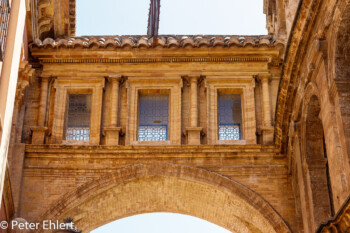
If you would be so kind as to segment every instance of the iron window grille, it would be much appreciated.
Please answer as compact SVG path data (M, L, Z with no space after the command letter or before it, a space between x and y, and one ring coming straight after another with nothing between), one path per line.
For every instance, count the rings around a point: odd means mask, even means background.
M9 0L1 0L0 11L0 20L1 18L0 25L0 61L3 61L4 57L5 46L7 33L8 25L9 18L10 12Z
M88 141L90 137L90 126L91 104L91 94L70 94L69 97L69 102L67 118L66 131L65 130L66 136L66 140L83 141Z
M241 96L239 94L219 94L218 97L218 140L242 140L242 131L241 127L242 123Z
M241 140L241 133L240 124L219 124L219 140Z
M139 125L138 138L139 141L166 141L167 139L168 132L167 125Z
M165 94L160 94L158 95L140 95L139 102L139 114L138 137L138 141L167 141L168 139L169 105L169 95Z

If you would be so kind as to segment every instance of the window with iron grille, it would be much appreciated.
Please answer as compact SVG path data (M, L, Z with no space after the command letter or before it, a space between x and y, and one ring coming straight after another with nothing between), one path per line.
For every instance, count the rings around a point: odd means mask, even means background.
M242 119L241 100L241 96L238 94L218 94L218 132L219 140L242 140Z
M139 116L138 137L138 141L164 141L168 140L168 133L169 111L169 95L165 94L161 94L157 95L140 95L139 102Z
M67 112L65 136L66 140L88 141L90 134L90 127L91 105L91 100L92 94L70 94L69 97L68 111Z
M9 0L1 0L0 11L0 20L1 18L0 25L0 61L3 61L4 57L4 53L6 40L8 24L10 12Z

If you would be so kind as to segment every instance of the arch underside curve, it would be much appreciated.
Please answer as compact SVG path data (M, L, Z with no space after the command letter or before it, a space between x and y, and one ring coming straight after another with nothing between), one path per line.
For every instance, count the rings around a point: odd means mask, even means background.
M350 103L350 65L350 5L350 1L348 1L342 15L339 27L337 33L335 53L335 61L334 59L335 67L335 83L337 87L338 94L343 126L347 147L347 152L350 156L350 108L348 107Z
M100 179L81 186L73 192L69 193L45 213L40 221L45 219L60 220L68 217L72 217L78 229L88 232L98 227L118 219L138 214L154 212L169 212L189 215L203 219L237 233L251 232L282 233L291 231L279 214L259 195L242 185L221 175L203 169L171 164L159 163L155 164L141 164L125 167Z

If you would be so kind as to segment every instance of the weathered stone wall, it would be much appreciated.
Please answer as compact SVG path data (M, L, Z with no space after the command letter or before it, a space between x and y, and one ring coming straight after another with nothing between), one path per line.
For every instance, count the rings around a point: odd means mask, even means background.
M290 42L287 52L284 70L279 91L275 136L277 145L281 146L283 152L287 154L290 162L290 170L293 177L293 190L303 218L304 232L315 232L322 221L326 222L340 210L350 194L350 188L349 184L350 176L349 158L347 148L346 136L347 128L346 109L348 90L345 82L337 86L337 71L346 72L349 63L345 64L339 61L337 50L340 41L343 55L349 42L345 40L338 40L338 33L345 35L349 33L339 25L348 17L345 12L349 1L314 1L303 2L297 15L297 19L294 29L291 34ZM315 117L309 107L315 98L319 104L319 112ZM322 156L317 160L308 161L310 154ZM334 210L331 214L327 202L333 203ZM331 196L330 201L323 199L319 205L320 196L324 197ZM318 126L312 126L316 121ZM324 146L321 140L324 136ZM340 38L348 38L348 35ZM335 69L340 65L341 69Z
M220 174L249 188L267 201L283 218L293 231L298 232L296 222L295 209L285 159L276 152L273 146L182 146L154 147L150 148L145 146L129 147L95 147L47 145L27 145L26 152L26 161L24 173L24 182L22 193L21 215L28 220L32 221L40 217L44 218L53 211L61 211L64 216L71 207L54 207L66 199L65 195L70 193L69 198L79 198L80 194L79 189L82 185L88 186L89 181L92 187L101 183L92 181L117 172L124 167L135 164L148 164L151 170L154 165L154 172L161 174L166 171L158 170L156 163L169 164L175 164L204 169L214 174ZM208 205L208 201L203 201L200 205L192 207L198 210L186 214L194 214L203 209L210 221L218 224L222 221L215 215L229 207L215 199L216 193L210 194L209 189L207 195L211 195L216 205ZM183 208L189 211L183 202L178 210L170 209L160 209L158 202L146 201L149 194L159 196L157 187L153 187L153 194L149 193L149 188L158 178L149 178L149 181L136 188L139 195L144 196L148 208L153 208L153 211L179 211ZM104 215L95 217L108 217L109 213L117 211L115 206L109 206L102 200L84 208L91 208L91 210L85 209L79 214L74 216L78 224L80 217L82 222L86 221L90 212L103 208ZM161 191L175 201L183 195L188 196L193 195L191 200L195 203L202 198L191 192L197 192L189 187L176 187L176 192L166 189ZM123 194L114 194L117 201L124 201L127 209L123 214L137 213L137 209L130 196L123 200ZM104 190L95 190L85 194L92 198ZM78 225L85 229L93 226ZM247 214L247 209L241 209L242 213ZM213 184L219 187L221 183ZM113 184L119 186L118 181Z
M234 231L289 232L287 225L294 231L298 233L300 220L296 213L291 183L287 168L287 159L273 146L259 145L272 135L279 78L281 72L280 59L283 47L272 44L255 48L219 47L212 48L209 55L207 48L138 49L123 48L117 52L107 48L102 51L92 46L92 50L69 49L33 48L32 55L42 60L43 67L38 79L28 88L25 100L26 110L22 141L26 143L23 179L18 215L29 221L51 218L74 217L75 222L83 229L90 230L109 221L132 214L150 211L170 211L189 214L206 219ZM93 121L91 127L101 126L100 145L72 145L63 141L52 140L58 131L57 116L63 117L64 95L57 93L65 88L73 88L76 93L79 86L84 90L88 88L93 90L96 79L104 85L103 98L92 104L101 106L101 122ZM130 135L135 133L133 122L137 121L137 92L142 91L152 92L167 88L171 100L170 104L172 125L171 140L161 147L158 143L139 145L133 141ZM211 123L217 112L217 96L219 91L242 93L242 113L245 136L239 143L226 141L224 146L214 139L217 125ZM221 196L222 181L210 182L205 177L187 180L190 176L182 177L179 181L171 164L175 164L182 169L192 169L197 174L211 174L237 183L246 190L239 195L250 196L243 202L231 197L235 194L225 189L229 196ZM148 165L149 171L141 177L135 176L136 182L123 181L125 189L113 189L121 184L117 180L108 187L98 188L104 181L104 177L113 176L127 167L137 165ZM108 141L103 129L110 126L111 111L116 111L117 125L121 130L119 142L112 146L103 145ZM35 135L31 133L31 127L36 125L40 114L46 116L44 126L48 129L42 145L31 144ZM198 107L198 121L196 126L202 131L198 145L188 145L187 129L194 124L192 111ZM119 89L118 107L113 110L112 84L109 79L117 76ZM46 103L42 99L42 77L49 77L46 111L41 111L39 107ZM116 210L116 206L107 201L109 197L114 197L123 208ZM193 102L192 90L196 86L198 92L197 101ZM136 63L128 61L130 54L139 59ZM168 62L169 57L173 59L188 59L181 62ZM69 204L69 200L78 200L81 206ZM68 61L73 55L82 62ZM100 56L107 61L90 60ZM235 211L231 211L231 201L236 204ZM138 208L140 201L138 197L142 198L143 208ZM107 59L121 59L118 64ZM148 62L155 57L160 61ZM103 82L102 76L109 78ZM158 175L148 177L148 173ZM258 143L256 133L260 134ZM210 185L202 186L207 181ZM134 199L129 195L137 195Z
M335 81L337 88L342 120L345 137L347 146L347 151L350 155L350 97L349 93L350 87L350 28L350 5L348 5L341 17L341 21L339 27L337 37L336 47L335 62Z

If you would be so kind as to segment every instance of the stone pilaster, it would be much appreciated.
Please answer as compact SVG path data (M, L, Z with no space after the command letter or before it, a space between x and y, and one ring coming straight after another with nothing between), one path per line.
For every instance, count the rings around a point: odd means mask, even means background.
M273 144L273 140L274 128L272 127L271 120L271 106L270 97L269 86L269 82L271 78L271 74L259 74L257 78L261 82L262 92L262 96L263 124L260 128L260 132L262 136L262 144L266 145L267 144Z
M255 103L254 90L255 86L251 82L248 87L243 89L244 109L244 119L243 123L244 127L243 138L245 140L246 144L256 144L256 122L255 115L256 117L255 110Z
M44 144L45 136L45 135L47 131L47 127L45 127L45 121L47 104L48 90L49 77L41 77L40 103L39 104L38 115L37 126L31 127L32 133L33 131L32 138L32 144Z
M118 120L119 98L119 89L120 81L122 77L121 75L114 75L107 78L111 85L110 99L111 101L109 112L108 123L108 127L103 128L103 133L105 137L105 144L108 145L118 145L119 143L119 135L122 127L118 127Z
M186 77L189 83L190 87L190 127L186 127L187 143L190 145L199 145L201 137L200 136L202 129L202 127L198 127L198 114L199 110L198 101L198 82L200 78L200 75L190 75Z

